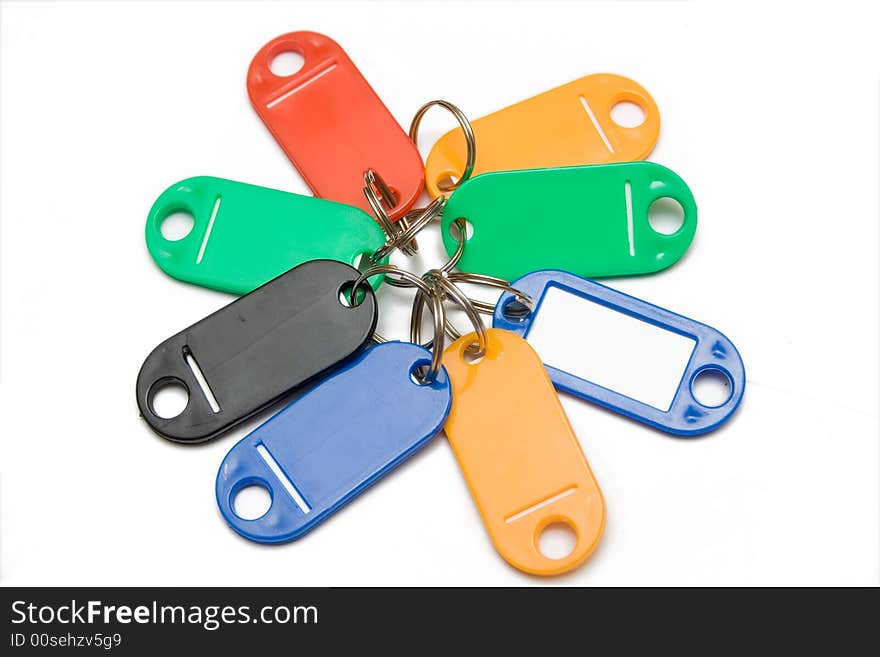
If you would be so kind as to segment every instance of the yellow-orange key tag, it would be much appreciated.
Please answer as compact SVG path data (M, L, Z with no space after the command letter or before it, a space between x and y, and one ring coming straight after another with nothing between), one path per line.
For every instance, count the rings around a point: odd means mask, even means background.
M596 546L603 532L605 521L605 507L603 497L557 395L540 359L528 343L513 332L489 328L485 355L480 361L468 362L465 349L476 340L476 334L465 335L444 351L443 362L452 385L452 407L445 430L496 549L513 566L533 575L555 575L573 569L586 559ZM539 535L549 526L556 523L568 525L578 537L572 553L560 559L547 558L538 548Z
M473 176L487 172L642 160L651 152L658 138L660 126L659 111L653 99L643 87L628 78L611 74L594 74L576 80L500 110L472 122L477 148ZM434 145L426 161L426 186L432 198L451 191L465 167L467 151L462 129L457 128L442 136ZM639 106L644 115L644 121L635 127L625 127L612 120L612 108L625 101Z

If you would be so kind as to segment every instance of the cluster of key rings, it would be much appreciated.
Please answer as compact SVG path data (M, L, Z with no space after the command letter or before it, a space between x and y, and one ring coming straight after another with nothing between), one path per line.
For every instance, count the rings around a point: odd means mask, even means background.
M474 360L485 356L487 348L487 333L480 314L493 314L494 306L490 303L473 299L464 294L458 284L468 283L486 286L512 293L515 300L505 308L506 317L523 318L534 310L535 302L530 296L512 287L509 281L489 275L453 271L464 253L466 238L466 219L460 216L450 224L456 228L450 232L459 245L452 257L440 267L429 270L420 276L392 264L380 264L381 260L397 249L411 257L418 252L417 233L442 217L446 197L441 195L425 207L411 210L396 222L391 220L385 208L392 208L396 202L394 195L377 171L370 169L364 173L363 193L386 236L386 242L368 260L367 266L348 290L348 300L351 306L357 305L357 292L371 277L385 274L385 282L395 287L416 289L410 317L410 341L432 351L432 362L414 374L422 384L432 383L439 373L446 336L456 341L462 335L449 320L443 302L451 301L461 308L474 328L476 340L467 346L465 352ZM418 128L425 113L433 106L440 106L453 114L464 132L467 148L466 165L461 177L456 182L446 181L440 184L441 191L452 192L472 175L476 158L476 144L473 130L466 116L453 104L443 100L434 100L425 104L415 113L408 135L417 144ZM430 340L422 343L421 326L426 305L433 316L433 333ZM387 340L375 332L373 338L377 343Z

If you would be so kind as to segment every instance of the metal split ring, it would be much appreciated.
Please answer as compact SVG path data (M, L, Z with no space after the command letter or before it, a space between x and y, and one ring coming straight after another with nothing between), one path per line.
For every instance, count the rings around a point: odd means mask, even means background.
M439 105L453 114L464 132L467 150L466 165L461 177L456 183L445 184L439 188L445 192L452 192L472 175L476 159L476 145L474 133L470 123L462 111L452 103L444 100L432 100L422 106L416 113L412 121L409 131L409 137L417 145L418 128L425 113L433 106Z
M418 288L417 294L431 296L433 303L431 309L434 319L435 334L429 344L439 345L432 352L432 361L426 372L417 373L423 383L432 383L436 378L442 365L442 353L444 342L444 328L447 323L445 309L442 303L442 299L429 284L419 277L394 265L387 265L378 265L371 267L365 271L353 282L349 295L349 304L355 305L356 294L359 287L366 283L368 279L375 275L384 274L390 279L389 274L394 274L411 282L411 286ZM380 343L388 341L383 337L374 331L373 340ZM419 335L412 341L418 344Z
M397 248L407 253L407 246L415 242L415 236L441 214L445 201L445 197L438 197L426 207L409 212L404 219L408 224L403 231L393 236L371 256L371 262L377 262L384 258Z
M521 308L513 309L509 315L512 319L523 319L535 309L535 301L531 296L511 286L509 282L504 279L484 274L461 272L452 272L447 274L448 279L454 283L470 283L487 286L511 293ZM496 305L473 299L469 301L482 313L490 315L494 313Z
M432 354L431 363L426 372L423 369L415 374L421 379L423 383L430 383L435 380L442 366L442 357L445 344L445 336L444 331L447 320L442 298L435 293L430 295L432 300L432 307L431 309L434 321L434 334L432 338L430 347ZM414 340L411 331L411 341L418 345L420 336L416 335ZM421 294L420 290L417 294Z
M385 234L392 242L396 242L396 238L403 232L407 231L409 227L408 215L398 220L397 224L391 220L384 207L383 202L389 207L394 207L396 200L392 192L381 176L374 169L368 169L363 176L364 187L362 191L379 224ZM401 243L399 248L408 256L414 256L418 251L418 244L414 238Z
M477 337L477 342L467 346L466 350L472 355L477 358L485 356L488 339L485 327L482 322L479 312L469 298L452 282L438 270L431 270L423 276L432 283L431 287L434 291L434 296L441 298L448 297L463 309L474 327ZM414 298L411 316L411 336L414 342L418 343L420 339L420 333L422 313L426 300L426 294L420 289ZM444 332L455 340L461 337L460 333L453 327L449 321L444 321Z
M459 239L456 251L451 258L437 270L448 276L452 269L456 267L463 254L465 243L463 239ZM391 286L395 287L406 288L414 287L414 285L404 280L395 280L391 278L387 278L386 283ZM460 222L464 220L457 219L456 222ZM462 231L461 235L465 234Z
M377 275L382 274L386 274L386 280L390 281L390 274L394 274L406 280L410 283L407 287L416 287L426 294L432 294L432 289L423 279L418 276L391 264L371 266L367 269L355 280L349 293L349 301L354 307L357 289L362 285L370 278Z

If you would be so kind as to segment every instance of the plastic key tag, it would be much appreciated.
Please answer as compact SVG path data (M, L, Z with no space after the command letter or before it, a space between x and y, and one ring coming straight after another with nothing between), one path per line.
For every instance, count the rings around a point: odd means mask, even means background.
M310 260L329 259L356 265L359 256L369 256L384 244L384 234L374 220L363 211L349 205L218 178L203 176L180 181L163 192L152 206L146 224L146 241L149 252L161 269L174 278L229 293L245 294L294 267ZM184 236L176 240L166 238L162 231L163 220L176 212L185 212L193 217L193 228ZM374 287L381 283L382 277L372 279Z
M477 271L511 280L530 272L543 269L562 269L585 277L602 277L652 273L669 267L680 259L693 240L697 222L697 209L693 196L684 181L670 169L651 162L625 163L487 173L464 182L449 198L442 219L442 235L446 251L452 256L460 244L450 231L455 220L463 217L470 225L467 243L458 267L465 271ZM681 223L670 231L663 227L653 228L648 218L654 211L676 203L681 207Z
M511 331L529 339L543 359L551 380L560 389L672 434L691 436L709 432L728 420L740 404L744 392L745 376L743 363L734 345L717 330L592 281L559 271L540 271L526 275L511 284L537 301L536 309L528 315L508 312L518 302L506 291L496 303L493 326ZM715 383L715 398L699 391L703 386L711 394ZM552 324L552 334L545 333Z
M416 147L340 46L326 36L313 32L301 31L282 35L267 43L255 56L248 71L247 86L253 107L315 194L323 198L356 206L370 211L363 194L364 174L368 169L377 170L398 200L389 213L391 219L399 219L413 206L423 188L424 174L423 163ZM288 76L279 76L272 72L272 62L279 54L293 51L305 59L301 69Z
M219 509L231 528L247 538L262 543L283 543L300 537L427 444L441 430L449 412L451 400L449 380L442 368L432 383L418 384L413 377L417 369L431 362L431 353L412 343L390 342L368 348L356 359L285 408L234 446L224 459L217 476L216 493ZM246 519L236 512L235 498L246 486L261 486L270 492L271 503L266 513L255 519Z
M473 121L472 126L478 148L473 176L487 172L643 160L651 152L658 138L660 126L659 110L648 92L631 79L611 74L594 74L576 80ZM425 177L428 190L433 198L445 192L466 167L466 144L461 128L446 133L434 145L426 161ZM611 116L616 107L623 103L636 104L645 117L641 123L627 127L616 122Z
M604 528L605 508L603 497L554 389L537 355L528 343L514 333L489 328L486 354L481 360L469 363L466 349L475 339L475 334L464 336L455 342L444 352L443 363L447 370L453 390L453 404L445 430L496 549L513 566L529 573L540 575L554 575L570 570L586 559L598 543ZM538 543L541 534L549 525L566 524L578 537L571 553L560 559L549 558L540 551Z
M137 379L137 401L141 414L152 429L169 440L191 443L211 439L309 382L355 353L371 339L378 318L373 290L364 285L364 298L356 307L349 307L340 302L340 293L357 279L358 271L343 263L327 260L316 260L298 266L161 343L144 362ZM173 417L161 417L154 406L155 396L166 386L183 387L188 397L185 408Z

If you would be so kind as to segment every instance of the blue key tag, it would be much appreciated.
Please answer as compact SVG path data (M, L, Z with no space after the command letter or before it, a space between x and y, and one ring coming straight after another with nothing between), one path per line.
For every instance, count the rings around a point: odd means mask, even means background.
M280 543L298 539L427 444L442 429L451 407L451 390L445 370L441 368L431 383L417 383L416 372L431 363L431 352L417 345L404 342L387 342L366 349L363 354L299 398L237 443L222 461L216 481L216 497L222 515L233 530L251 540L262 543ZM267 489L272 500L269 509L259 518L248 520L235 513L235 497L252 484Z
M715 329L587 279L562 271L547 270L530 273L513 282L512 286L536 300L535 309L529 314L510 292L503 293L494 308L493 327L512 331L529 340L538 352L555 387L669 433L684 436L695 436L714 430L730 418L741 402L745 385L745 371L740 355L729 339ZM719 382L720 393L714 400L694 391L712 382ZM538 333L546 328L549 321L557 332L552 340L539 340ZM600 322L606 333L616 337L610 342L595 337ZM587 310L589 322L573 324L570 317L582 315ZM578 364L572 354L571 341L578 341ZM658 359L667 365L661 372L655 371ZM651 390L644 385L653 381L656 385ZM602 360L610 364L603 369Z

